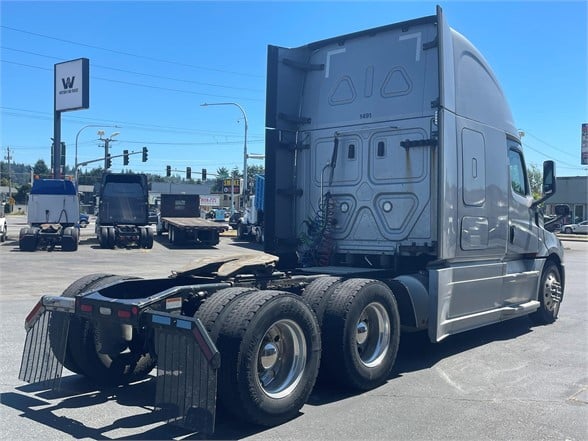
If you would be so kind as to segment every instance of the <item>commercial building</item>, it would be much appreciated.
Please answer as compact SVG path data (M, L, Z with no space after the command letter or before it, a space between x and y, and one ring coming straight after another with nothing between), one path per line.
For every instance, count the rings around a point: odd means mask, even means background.
M584 221L588 216L588 176L576 176L572 177L557 177L557 190L555 195L546 201L546 205L545 214L553 214L555 205L564 204L569 206L570 210L570 216L566 219L564 219L564 223L577 222Z

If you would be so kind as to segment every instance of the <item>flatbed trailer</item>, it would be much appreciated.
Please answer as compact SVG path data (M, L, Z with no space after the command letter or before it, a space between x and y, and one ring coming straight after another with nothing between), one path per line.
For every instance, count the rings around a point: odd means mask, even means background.
M158 217L157 228L157 235L161 236L164 232L168 232L168 238L170 243L176 245L181 245L190 243L195 245L212 247L218 244L220 235L229 228L227 223L221 223L202 218L200 210L200 196L197 194L162 194L160 201L160 211Z
M219 242L220 234L228 230L229 228L228 224L217 222L201 218L179 217L162 217L161 222L168 233L169 242L176 245L181 245L187 243L193 243L204 246L216 246Z

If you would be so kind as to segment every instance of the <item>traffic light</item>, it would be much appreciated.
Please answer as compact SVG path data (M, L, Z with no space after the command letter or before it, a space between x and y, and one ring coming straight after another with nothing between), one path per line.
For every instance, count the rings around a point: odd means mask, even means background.
M125 166L129 164L129 151L127 150L123 150L123 165L125 165Z
M106 167L107 169L111 168L112 164L111 154L107 154L106 157Z
M187 167L186 170L186 180L191 180L191 167Z
M203 168L201 173L202 177L202 181L206 181L207 177L207 170L204 168Z
M171 176L171 167L172 166L168 165L166 167L166 176L169 177Z
M142 150L142 162L146 162L148 158L148 151L147 147L143 147Z

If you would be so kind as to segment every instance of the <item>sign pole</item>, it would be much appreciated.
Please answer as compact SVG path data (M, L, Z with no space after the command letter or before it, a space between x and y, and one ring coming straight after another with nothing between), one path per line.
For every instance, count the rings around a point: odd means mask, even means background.
M235 214L234 213L234 180L232 176L231 177L231 215Z
M53 166L53 171L52 169L54 179L61 179L61 111L54 111L54 124L53 147L53 152L52 150L53 160L52 162Z
M55 64L54 69L54 130L52 156L53 160L53 178L58 179L62 178L61 161L61 114L64 111L69 111L89 108L89 61L86 57ZM65 160L63 165L65 169Z

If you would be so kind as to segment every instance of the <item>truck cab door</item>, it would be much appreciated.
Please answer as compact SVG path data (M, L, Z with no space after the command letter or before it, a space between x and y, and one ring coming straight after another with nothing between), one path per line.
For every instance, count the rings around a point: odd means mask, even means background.
M507 244L507 255L511 258L517 255L537 255L539 247L539 242L538 238L539 228L536 223L531 192L524 159L520 146L517 142L509 139L509 145L508 156L510 183L509 194L509 228Z

